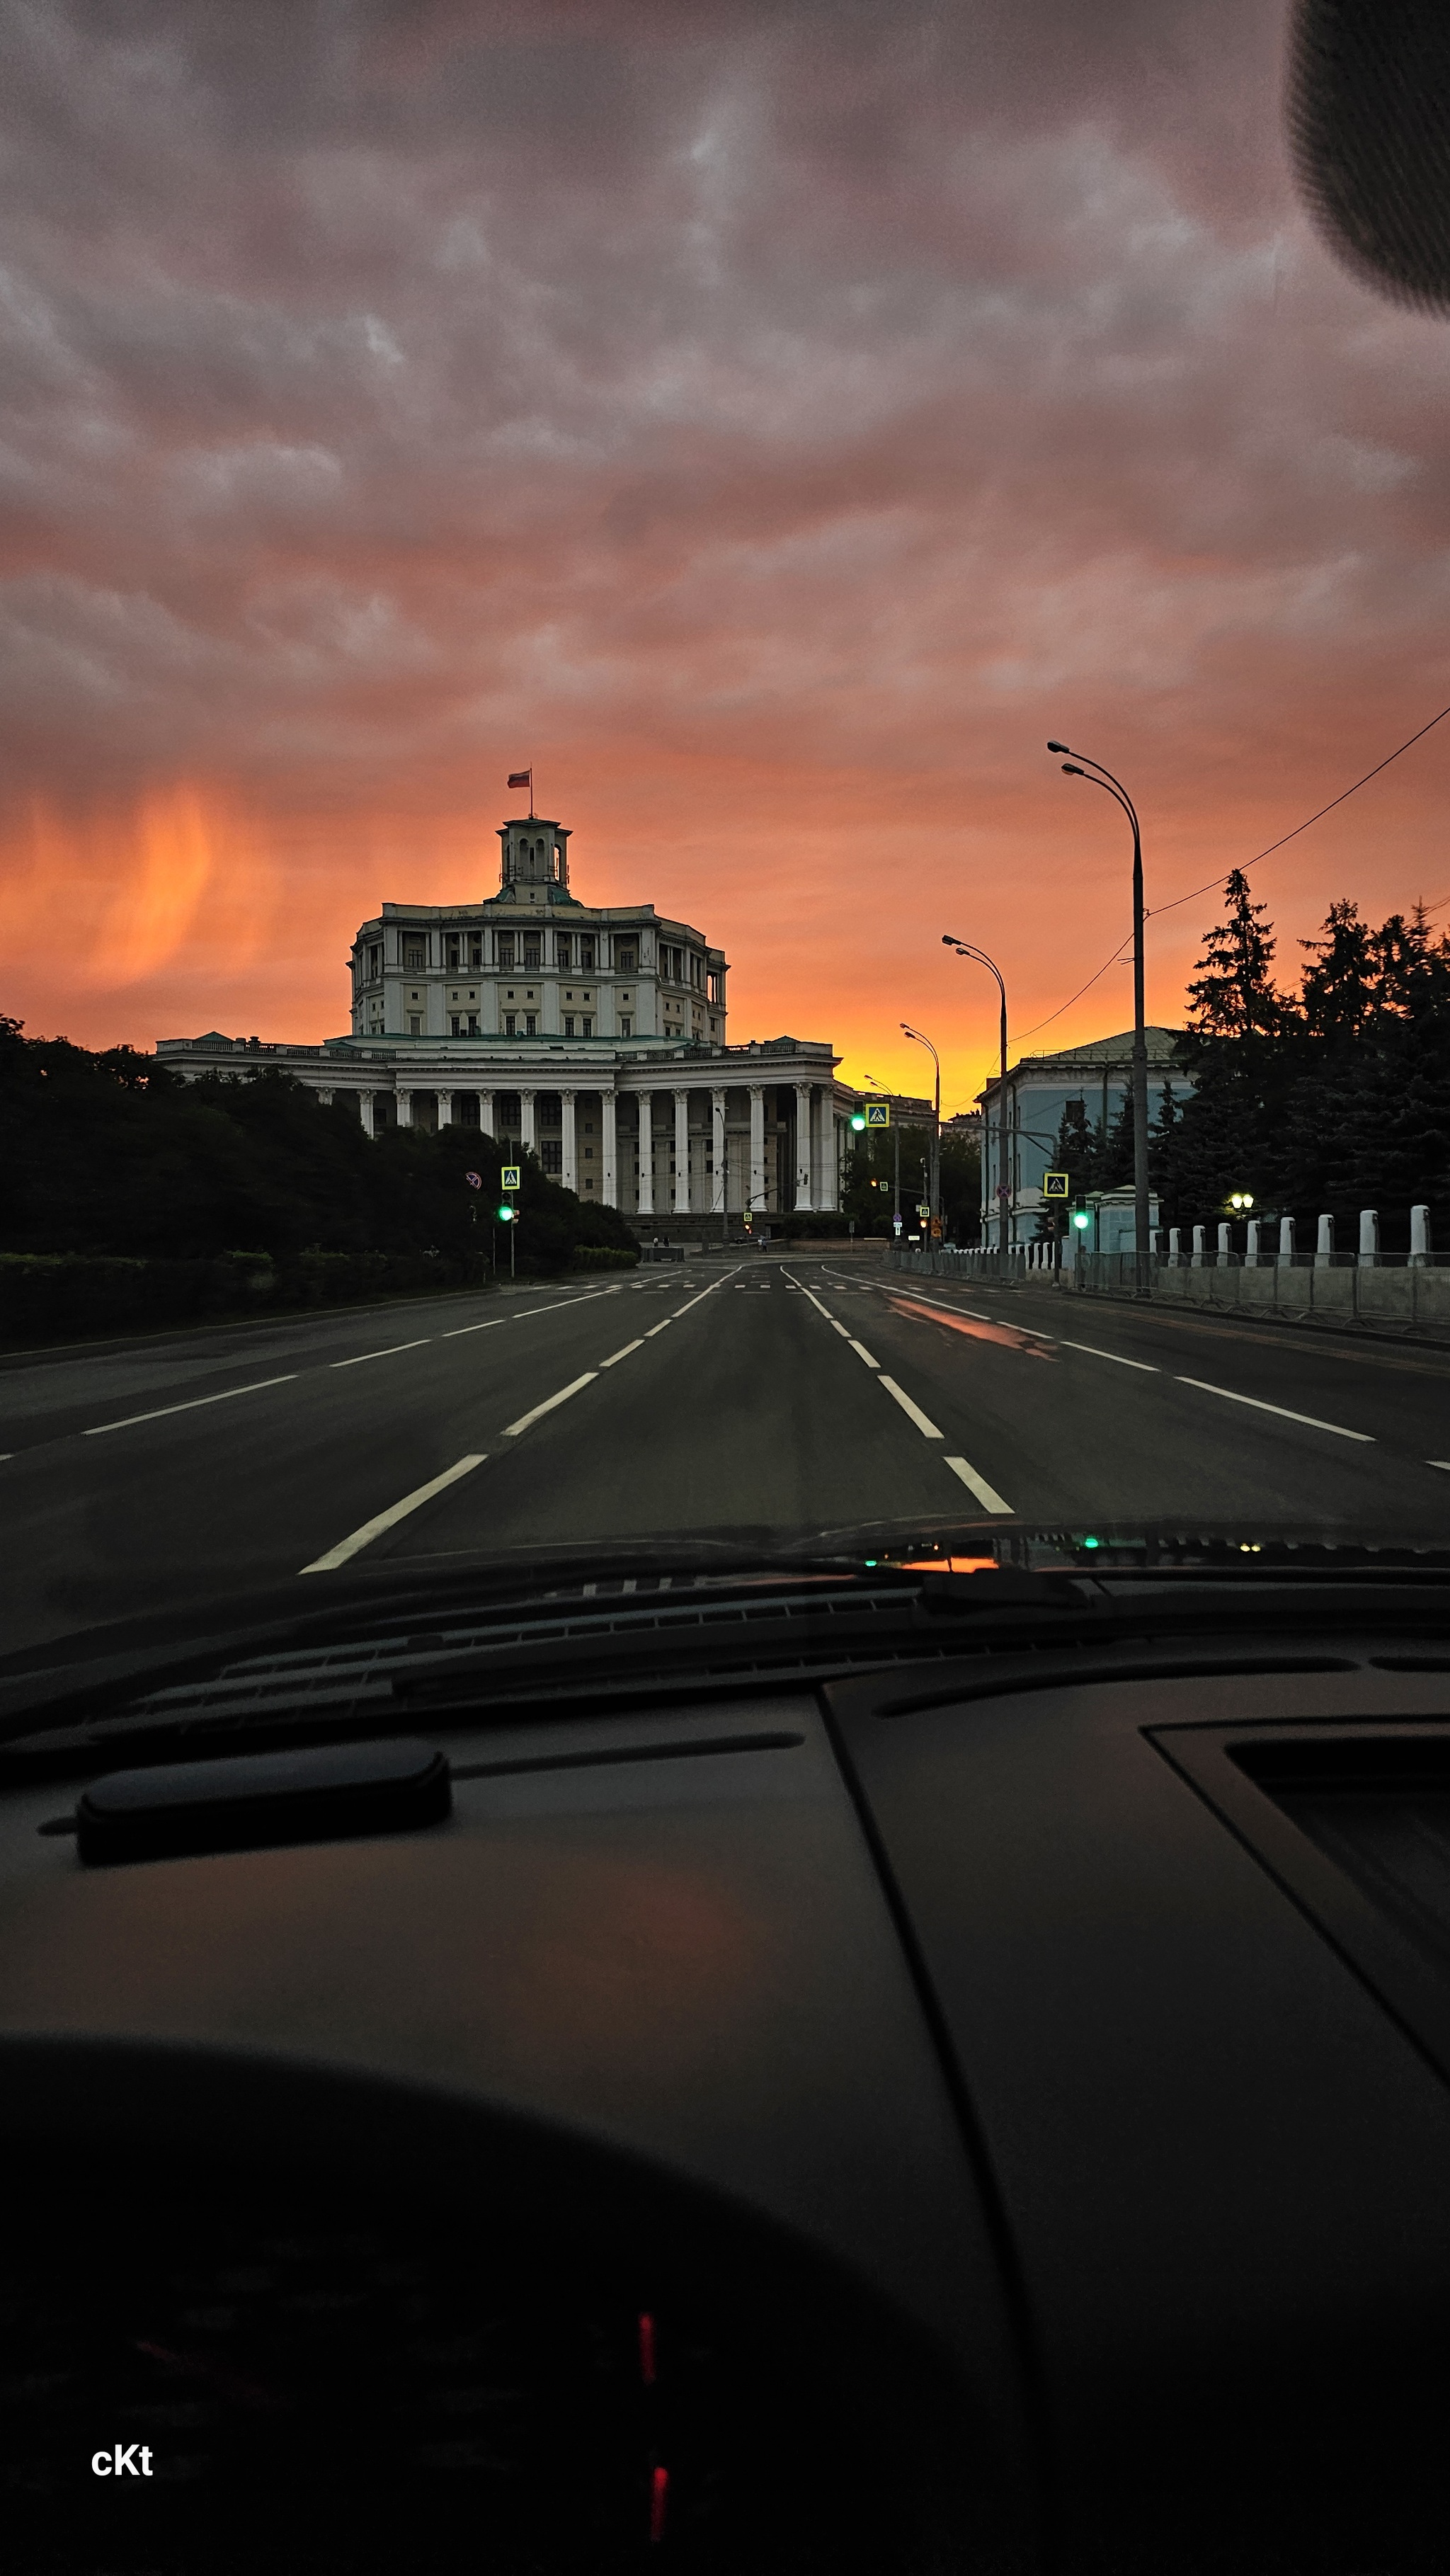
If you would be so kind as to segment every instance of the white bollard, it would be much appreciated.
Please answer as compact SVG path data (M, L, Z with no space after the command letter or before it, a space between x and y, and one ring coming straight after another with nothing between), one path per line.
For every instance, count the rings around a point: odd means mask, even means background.
M1278 1266L1292 1267L1296 1253L1296 1219L1292 1216L1285 1216L1280 1218L1279 1235Z
M1362 1209L1359 1216L1359 1237L1358 1260L1359 1266L1378 1266L1380 1257L1380 1231L1378 1210Z
M1335 1251L1335 1220L1332 1214L1320 1213L1317 1223L1317 1240L1315 1258L1315 1267L1332 1267Z
M1410 1263L1415 1266L1424 1266L1429 1262L1432 1250L1429 1206L1424 1203L1410 1208Z
M1206 1227L1202 1224L1195 1224L1192 1229L1192 1245L1191 1266L1204 1267L1206 1262Z
M1168 1236L1169 1246L1168 1260L1171 1266L1180 1266L1182 1260L1181 1237L1181 1227L1170 1227Z
M1259 1266L1261 1254L1261 1220L1251 1217L1247 1222L1247 1241L1245 1257L1245 1266L1255 1267Z
M1222 1222L1218 1225L1217 1234L1218 1260L1219 1266L1229 1266L1232 1254L1231 1227L1228 1222Z

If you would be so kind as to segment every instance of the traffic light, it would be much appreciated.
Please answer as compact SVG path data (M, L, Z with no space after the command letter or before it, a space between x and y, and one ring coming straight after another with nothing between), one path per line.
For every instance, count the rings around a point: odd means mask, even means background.
M867 1121L863 1110L859 1110L851 1116L850 1124L852 1129L857 1132L864 1131Z
M513 1222L515 1218L515 1208L509 1202L505 1201L498 1205L495 1212L496 1220L508 1224Z

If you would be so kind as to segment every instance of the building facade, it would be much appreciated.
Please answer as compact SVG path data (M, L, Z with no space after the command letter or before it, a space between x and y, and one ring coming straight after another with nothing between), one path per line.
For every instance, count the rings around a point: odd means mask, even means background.
M853 1095L837 1082L830 1042L779 1038L731 1046L726 1037L726 959L694 926L660 917L652 906L588 907L569 888L568 830L532 815L502 825L499 892L471 906L385 905L359 929L351 953L351 1030L316 1047L206 1036L158 1041L158 1057L189 1079L270 1063L356 1110L363 1127L475 1125L505 1146L536 1152L545 1171L584 1199L644 1221L701 1219L709 1228L742 1216L835 1210Z
M1052 1054L1022 1059L1007 1072L1006 1169L1002 1163L1001 1076L991 1077L979 1098L982 1117L982 1242L996 1247L1034 1241L1045 1202L1041 1185L1043 1173L1053 1167L1056 1140L1064 1117L1076 1108L1089 1124L1109 1133L1131 1091L1133 1035L1131 1031ZM1150 1124L1157 1117L1166 1086L1177 1100L1186 1100L1195 1086L1175 1057L1179 1031L1149 1026L1145 1032L1148 1066Z

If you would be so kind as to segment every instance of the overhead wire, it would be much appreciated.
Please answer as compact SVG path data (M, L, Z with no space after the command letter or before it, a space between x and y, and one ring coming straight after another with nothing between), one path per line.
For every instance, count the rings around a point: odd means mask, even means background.
M1371 781L1450 715L1449 705L1361 777L1300 824L1255 855L1215 879L1146 913L1145 920L1179 907L1226 884L1233 874L1246 872L1299 836ZM1120 945L1083 987L1046 1018L1018 1036L1018 1044L1064 1015L1107 971L1124 957L1131 945L1131 937ZM1429 909L1439 910L1439 903Z

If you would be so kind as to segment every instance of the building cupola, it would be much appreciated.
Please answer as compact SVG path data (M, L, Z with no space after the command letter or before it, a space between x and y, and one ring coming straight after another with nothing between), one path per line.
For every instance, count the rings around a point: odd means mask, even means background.
M498 829L502 848L501 889L505 895L516 894L525 899L549 901L551 888L566 894L568 887L568 830L556 823L531 816L525 819L510 821Z

